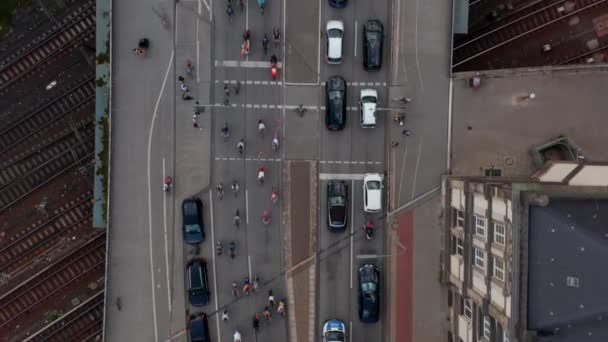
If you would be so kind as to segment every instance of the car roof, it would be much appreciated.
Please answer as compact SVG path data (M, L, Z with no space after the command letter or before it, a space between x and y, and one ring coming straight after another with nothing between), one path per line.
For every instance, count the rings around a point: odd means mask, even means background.
M372 20L368 20L365 24L365 29L368 31L383 31L383 26L381 22L379 20L375 19L370 19Z
M342 31L344 31L344 26L342 21L340 20L329 20L326 25L326 30L334 29L338 29Z

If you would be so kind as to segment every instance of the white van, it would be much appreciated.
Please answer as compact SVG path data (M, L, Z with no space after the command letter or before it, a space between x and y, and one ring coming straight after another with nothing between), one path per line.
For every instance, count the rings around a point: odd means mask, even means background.
M376 124L376 109L378 101L377 91L374 89L362 89L360 93L360 111L361 127L366 128L374 128Z

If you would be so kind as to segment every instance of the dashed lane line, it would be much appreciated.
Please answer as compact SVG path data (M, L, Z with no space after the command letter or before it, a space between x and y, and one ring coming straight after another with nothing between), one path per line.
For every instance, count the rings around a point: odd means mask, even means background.
M282 162L281 158L250 158L228 157L215 157L215 161L235 161L258 162ZM383 164L379 161L359 161L337 160L321 160L320 163L330 165L334 164L337 165L380 165Z
M274 81L252 80L215 80L215 84L237 84L238 81L242 85L253 85L276 86L281 86L285 84L281 81ZM347 86L354 87L386 87L389 85L385 82L346 82ZM325 87L327 82L321 82L321 86ZM246 63L252 63L251 61Z
M267 61L262 61L230 60L215 60L215 67L240 68L265 68L269 69L271 67L271 63ZM277 67L281 69L283 67L282 62L278 62Z

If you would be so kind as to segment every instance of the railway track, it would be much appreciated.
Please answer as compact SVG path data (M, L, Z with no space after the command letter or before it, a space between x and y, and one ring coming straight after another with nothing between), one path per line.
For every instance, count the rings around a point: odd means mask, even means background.
M45 62L66 49L73 41L95 33L95 3L90 0L87 4L69 17L68 21L59 26L59 30L41 40L11 61L4 61L0 67L0 92L10 86Z
M95 100L95 90L94 77L89 77L50 102L46 104L25 116L5 127L0 132L0 155L31 136L42 133L46 127L84 105Z
M95 135L95 130L94 121L90 121L82 126L78 129L70 130L70 128L65 129L67 134L51 139L45 140L43 146L37 146L36 150L19 158L12 159L3 164L0 170L0 186L7 184L13 179L18 178L18 175L23 174L25 170L31 170L36 168L37 166L45 163L52 159L53 157L78 145L83 137L89 137Z
M41 272L7 292L2 294L0 298L0 328L3 328L45 301L59 294L62 290L70 287L74 283L95 272L103 274L105 263L105 232L99 234L95 237L45 269Z
M92 196L89 194L85 196L81 196L79 200L64 208L59 208L58 213L40 224L30 226L8 237L7 242L2 244L0 248L0 272L9 275L23 264L31 260L29 255L40 249L43 245L48 244L56 240L74 228L82 224L87 225L90 221L92 216L91 209L91 204Z
M539 2L532 6L530 6L520 12L520 17L511 21L507 22L496 28L470 37L455 46L453 52L453 69L458 69L458 67L502 46L511 43L516 40L564 19L606 3L608 0L569 0L554 2L548 5L543 2ZM571 10L566 8L566 2L573 5Z
M23 342L38 342L47 341L52 342L75 341L86 341L89 336L95 335L101 333L103 322L104 296L104 290L103 289L83 303L33 335L24 340Z
M28 196L49 183L59 176L75 167L83 165L94 158L94 135L91 135L67 149L50 157L44 164L38 165L33 169L20 170L21 172L13 175L0 186L0 214L19 201Z
M587 64L587 59L594 56L596 54L606 54L608 51L608 45L603 45L593 50L580 52L573 57L562 60L558 64L562 65L569 64Z

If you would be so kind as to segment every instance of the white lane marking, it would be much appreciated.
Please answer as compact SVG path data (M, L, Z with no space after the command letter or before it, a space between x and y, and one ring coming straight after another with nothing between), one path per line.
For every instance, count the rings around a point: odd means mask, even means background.
M350 269L349 267L350 273L350 288L352 291L353 285L354 270L353 268L354 246L354 224L353 226L354 220L354 200L355 192L351 191L353 195L351 197L351 205L350 234ZM351 189L354 189L354 180L355 179L351 180Z
M269 69L271 65L269 61L253 61L245 60L247 61L235 60L214 60L215 67L220 67L235 68L239 67L244 68L262 68ZM283 67L283 62L278 62L276 66L280 69L284 68Z
M245 194L246 206L245 211L246 220L246 224L249 224L249 210L248 193L248 189L245 189Z
M215 300L215 311L219 313L219 298L217 288L217 279L216 256L216 252L211 252L212 258L213 273ZM212 190L209 190L209 206L210 218L211 234L211 238L213 245L215 245L214 228L213 194ZM214 315L216 319L216 325L218 341L220 341L219 336L220 338L220 330L219 319L218 315Z
M281 86L284 84L280 81L262 81L254 80L256 81L248 80L215 80L216 85L217 84L237 84L237 82L241 84L242 85L262 85L277 86Z
M419 8L419 0L416 0L416 4L415 35L415 51L416 61L418 76L420 83L420 87L423 92L424 90L424 86L422 78L418 52L418 30Z
M172 50L165 74L154 109L149 131L147 151L147 167L148 189L148 217L149 251L152 294L153 316L153 322L155 341L158 341L158 327L157 320L155 287L154 264L152 246L153 241L152 232L151 188L151 155L152 139L155 123L158 116L158 111L161 99L167 82L168 76L173 66L174 54L174 50ZM159 186L156 182L154 186Z
M250 281L252 281L253 277L252 273L251 260L251 255L248 255L248 273Z
M163 219L164 227L164 241L166 272L166 276L168 299L168 305L170 316L171 316L172 309L171 298L172 300L171 294L171 290L169 274L170 270L169 269L169 263L168 244L167 221L167 217L166 198L168 197L163 194L163 213L164 221ZM162 165L163 181L166 176L165 157L162 160Z
M358 56L357 55L357 37L358 29L357 31L358 25L356 19L355 22L355 27L354 44L354 57Z
M347 87L348 86L357 87L371 87L376 86L387 87L389 83L385 82L358 82L352 81L354 82L346 82ZM324 88L326 86L326 82L322 82L320 85Z
M363 165L367 164L368 165L381 165L381 161L341 161L325 160L321 160L320 163L323 164L338 164Z
M448 113L448 125L447 130L448 128L447 137L447 157L446 155L447 163L446 169L449 175L451 168L451 157L450 159L451 151L451 133L453 106L452 108L453 94L453 80L450 76L449 86Z
M362 174L353 174L331 173L320 173L319 175L319 179L322 180L353 180L351 181L359 180L363 180L363 178L365 174L361 173Z
M422 146L423 140L421 135L421 139L418 150L418 154L417 156L415 169L413 182L412 189L412 194L411 198L413 199L414 197L415 189L416 185L417 175L419 164L421 153Z
M244 160L246 161L261 162L278 162L282 161L278 158L245 158ZM224 157L215 157L215 161L243 161L243 159L244 158Z
M349 321L349 341L352 342L353 331L352 328L352 321Z
M200 84L200 67L199 69L200 63L200 49L199 30L199 22L200 21L196 20L196 66L197 80L197 84Z
M398 191L399 191L397 199L397 205L399 205L401 196L401 192L404 176L405 166L407 155L408 145L409 144L405 143L405 147L402 161L400 178L399 182L399 186Z

